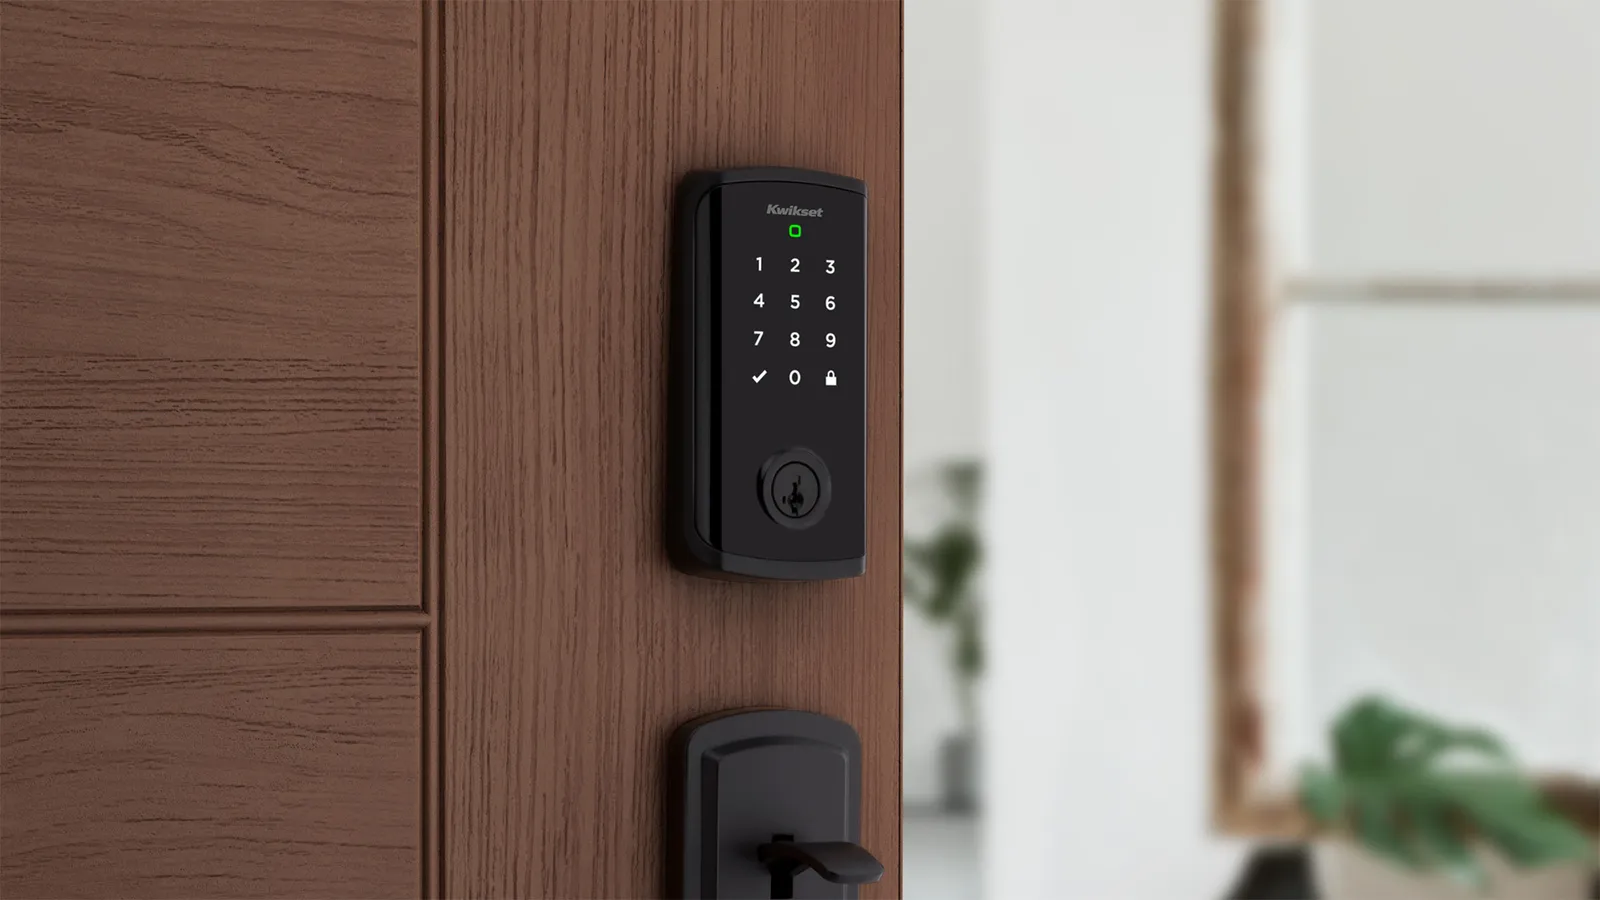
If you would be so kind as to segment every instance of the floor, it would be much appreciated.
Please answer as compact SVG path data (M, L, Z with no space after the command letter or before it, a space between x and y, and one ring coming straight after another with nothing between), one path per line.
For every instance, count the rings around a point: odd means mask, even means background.
M904 900L976 900L980 897L981 883L979 864L979 829L977 820L970 816L953 816L929 810L908 809L904 811L903 828Z

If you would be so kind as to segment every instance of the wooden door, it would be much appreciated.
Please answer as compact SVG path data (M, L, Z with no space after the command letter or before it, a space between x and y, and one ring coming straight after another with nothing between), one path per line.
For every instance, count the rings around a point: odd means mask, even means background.
M822 711L854 723L865 743L863 839L890 870L864 897L899 895L900 9L898 2L431 4L384 2L6 2L0 8L0 897L385 896L646 897L664 894L664 746L677 723L723 708L774 704ZM826 584L731 584L673 571L663 549L669 217L674 184L689 169L766 164L826 169L866 180L870 196L869 560L865 577Z

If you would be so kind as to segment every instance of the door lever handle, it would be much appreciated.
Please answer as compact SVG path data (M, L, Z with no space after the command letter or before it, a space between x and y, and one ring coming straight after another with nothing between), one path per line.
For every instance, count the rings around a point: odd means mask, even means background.
M773 874L773 898L793 898L793 876L809 868L829 882L852 885L878 882L884 874L884 866L867 850L856 843L845 841L801 842L777 840L758 846L757 853L758 861Z
M668 878L675 897L690 900L813 897L858 900L861 884L883 881L886 867L862 846L860 819L862 788L861 745L856 730L841 720L797 710L764 709L724 712L686 723L673 737L672 762L675 833Z

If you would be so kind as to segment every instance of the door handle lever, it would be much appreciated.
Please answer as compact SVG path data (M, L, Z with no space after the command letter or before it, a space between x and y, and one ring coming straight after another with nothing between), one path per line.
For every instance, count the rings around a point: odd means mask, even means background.
M773 874L772 898L793 898L793 877L808 868L829 882L852 885L878 882L884 874L884 866L868 851L856 843L845 841L797 842L782 839L760 845L757 850L758 861Z
M818 714L793 710L765 709L724 712L686 723L673 737L672 761L675 834L668 879L674 896L686 900L815 897L858 900L861 884L883 881L886 867L862 846L860 819L862 783L860 738L848 723Z

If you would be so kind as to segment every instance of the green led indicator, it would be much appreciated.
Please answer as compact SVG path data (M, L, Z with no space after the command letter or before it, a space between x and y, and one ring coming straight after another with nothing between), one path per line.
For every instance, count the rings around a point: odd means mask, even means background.
M793 223L788 226L788 233L791 238L800 238L802 234L802 226L798 223Z

